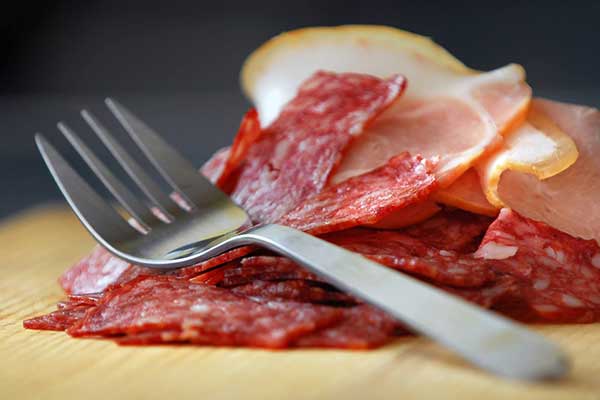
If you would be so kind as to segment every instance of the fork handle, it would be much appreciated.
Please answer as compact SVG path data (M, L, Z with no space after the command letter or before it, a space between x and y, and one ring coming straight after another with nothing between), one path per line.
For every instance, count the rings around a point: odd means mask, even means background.
M408 276L371 261L357 254L300 231L280 225L271 224L257 227L237 237L247 243L258 244L286 256L308 269L322 276L338 287L389 313L414 331L427 336L453 350L465 359L487 370L506 377L531 380L561 377L568 369L567 360L560 348L523 326Z

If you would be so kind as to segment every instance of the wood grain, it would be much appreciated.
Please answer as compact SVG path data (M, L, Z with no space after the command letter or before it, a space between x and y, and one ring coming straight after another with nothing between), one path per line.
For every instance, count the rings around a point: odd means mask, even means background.
M534 327L539 331L562 345L572 357L573 368L570 376L560 382L529 384L500 380L472 368L442 348L422 338L403 338L380 350L365 352L318 350L266 351L259 350L182 346L120 347L109 341L72 339L62 333L29 331L22 329L21 321L25 318L49 311L62 296L56 280L61 271L88 252L94 243L69 211L61 207L43 207L29 211L0 223L0 236L2 276L0 280L0 399L91 399L142 398L147 399L200 398L292 399L301 398L384 398L421 399L425 398L496 399L506 398L541 399L600 399L600 324Z

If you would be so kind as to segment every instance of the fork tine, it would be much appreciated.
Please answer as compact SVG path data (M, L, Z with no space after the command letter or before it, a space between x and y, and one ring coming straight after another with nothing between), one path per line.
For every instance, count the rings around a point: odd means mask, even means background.
M198 208L202 208L206 194L215 190L211 183L199 174L195 167L177 151L167 143L153 130L123 106L113 99L108 98L104 101L108 107L132 138L162 175L188 202Z
M148 208L133 195L110 171L103 162L99 160L91 150L84 143L75 132L62 122L58 122L57 127L69 141L88 165L117 200L129 213L135 219L146 229L149 229L147 222L153 222L156 220L153 216Z
M114 238L138 237L140 233L132 227L100 196L80 177L60 154L45 138L42 134L38 133L35 136L35 142L47 166L57 185L73 210L82 223L95 239L106 247L110 247L107 241Z
M177 212L176 205L162 190L154 181L129 154L109 132L107 128L103 126L93 114L87 110L82 110L81 114L83 118L102 141L119 163L132 179L136 183L151 202L171 221L174 219L169 211Z

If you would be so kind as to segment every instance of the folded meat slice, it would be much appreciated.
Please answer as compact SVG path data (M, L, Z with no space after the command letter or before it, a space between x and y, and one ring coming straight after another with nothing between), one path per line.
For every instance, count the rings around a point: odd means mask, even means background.
M534 175L517 171L509 170L501 175L498 185L498 197L503 204L527 217L544 222L553 227L576 237L596 240L600 244L600 110L593 108L556 102L547 100L535 99L531 110L544 115L552 121L575 142L579 155L574 164L562 172L547 179L540 180Z
M446 84L420 92L411 86L414 79L431 80L429 76L418 76L413 79L408 75L409 84L405 97L396 103L376 120L363 135L353 142L339 167L332 178L332 182L339 182L357 174L366 172L378 166L392 155L405 151L429 157L440 156L440 161L436 170L436 176L442 187L447 187L465 172L481 157L500 145L502 129L513 124L514 119L520 119L529 101L530 91L524 82L523 70L515 65L510 65L488 73L446 76ZM511 101L495 101L501 88L505 88L505 94ZM441 71L431 70L431 75Z
M361 137L354 141L331 179L333 184L379 167L393 156L405 151L427 157L442 156L436 172L442 186L447 186L464 172L481 156L499 144L502 132L523 120L530 100L531 89L524 81L524 71L520 66L512 64L488 73L482 73L469 69L442 48L426 38L391 28L375 26L342 26L331 28L308 28L279 35L262 46L248 58L242 71L242 81L244 89L257 108L262 123L267 124L278 116L286 102L293 98L301 82L317 70L348 71L372 74L383 78L399 72L407 77L409 84L404 96L378 118Z
M492 216L497 215L499 209L505 205L498 192L501 177L505 171L516 171L522 174L529 174L541 180L547 179L564 171L576 162L579 154L575 142L537 107L533 106L529 111L526 122L507 133L501 146L490 155L478 161L475 166L464 174L450 186L435 193L435 199L443 203L473 212Z
M248 150L234 189L231 194L234 201L244 208L255 222L273 222L307 198L317 193L324 187L331 172L340 161L342 154L350 142L362 133L367 124L383 111L402 94L405 86L405 79L397 74L386 80L363 74L338 74L320 71L316 73L303 83L295 97L285 107L277 119L268 125Z
M433 197L437 202L481 215L496 216L500 209L491 204L486 197L482 189L479 175L475 167L468 170L448 187L437 191Z
M349 179L336 185L329 186L314 196L309 198L284 216L278 223L290 226L316 235L350 228L359 225L375 224L390 214L409 206L421 203L437 188L437 182L431 171L436 164L419 156L412 156L407 153L402 153L389 160L387 164L377 169Z

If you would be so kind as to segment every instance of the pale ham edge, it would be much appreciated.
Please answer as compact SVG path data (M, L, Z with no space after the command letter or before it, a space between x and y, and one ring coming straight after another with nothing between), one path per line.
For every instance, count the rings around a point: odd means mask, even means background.
M475 169L471 168L455 181L450 187L439 190L432 196L437 202L478 214L494 217L498 215L499 209L490 203L487 199L481 187L479 175Z
M498 193L498 187L501 175L508 170L517 171L534 175L537 179L546 179L560 173L570 167L576 160L578 156L577 147L573 140L545 115L534 108L528 113L527 121L505 135L504 140L500 148L490 155L479 160L473 169L466 172L449 187L436 192L434 198L441 203L464 209L468 211L491 216L497 214L499 209L505 205Z
M546 116L562 131L568 134L575 144L579 153L579 157L572 166L560 173L541 181L531 174L509 170L502 173L498 186L498 195L504 205L529 218L544 222L557 229L583 239L594 239L600 244L600 111L594 108L539 99L532 101L532 110Z
M484 192L487 199L493 206L500 207L505 205L498 193L498 187L501 175L507 170L517 171L530 174L541 180L549 178L562 172L574 164L578 157L577 147L571 138L537 110L533 108L529 114L528 121L506 136L501 149L489 157L479 162L476 167L479 174Z

